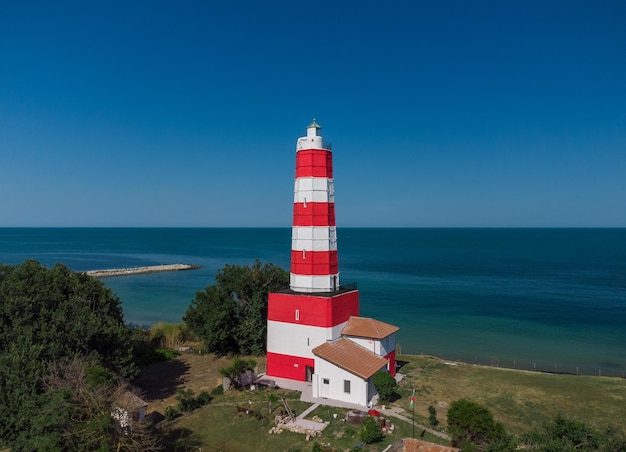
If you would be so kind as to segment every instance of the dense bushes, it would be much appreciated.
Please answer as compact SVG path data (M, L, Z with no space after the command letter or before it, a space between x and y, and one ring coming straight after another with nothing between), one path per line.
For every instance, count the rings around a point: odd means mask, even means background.
M204 291L198 291L183 319L190 330L203 339L208 351L223 355L230 353L246 355L259 355L265 353L267 328L267 293L287 288L289 283L289 273L273 264L262 265L258 259L253 266L245 266L227 265L217 273L214 285L206 287Z
M479 404L465 399L461 399L451 403L448 412L448 432L452 438L452 445L461 448L464 452L494 450L505 452L515 450L516 446L502 424L495 421L490 411L485 407Z
M14 450L29 449L82 448L80 441L88 439L89 435L74 436L67 433L83 425L88 429L105 430L110 426L110 410L102 415L107 409L97 413L85 407L80 400L93 389L99 396L105 406L112 404L112 381L120 377L132 378L139 372L133 361L130 329L124 325L120 301L104 284L82 273L74 273L60 263L49 269L34 261L28 261L16 266L0 265L0 408L0 446L10 447ZM71 375L77 383L73 386L59 383ZM52 374L65 376L52 385L50 378ZM67 443L69 437L79 443ZM87 389L81 393L76 392L83 387Z

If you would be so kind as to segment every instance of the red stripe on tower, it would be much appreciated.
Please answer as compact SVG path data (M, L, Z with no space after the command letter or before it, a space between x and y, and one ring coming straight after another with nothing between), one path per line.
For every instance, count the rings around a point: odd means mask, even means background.
M339 278L336 237L332 153L329 145L324 142L319 132L321 128L314 120L307 128L307 136L298 139L296 157L296 179L295 177L290 286L293 291L302 293L333 292L339 288Z

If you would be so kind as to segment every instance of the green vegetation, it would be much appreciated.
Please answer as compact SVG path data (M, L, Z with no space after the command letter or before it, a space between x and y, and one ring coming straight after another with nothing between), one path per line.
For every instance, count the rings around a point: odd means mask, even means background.
M235 358L231 366L220 368L219 371L221 375L229 380L230 386L236 389L242 388L241 375L248 370L252 371L256 367L256 363L253 359L247 360L239 358Z
M133 361L130 329L124 325L120 302L103 283L82 273L74 273L60 263L49 269L34 261L28 261L16 266L0 266L0 447L9 447L13 450L87 449L93 450L114 440L114 424L110 415L115 398L125 386L117 380L136 376L139 371Z
M429 417L429 423L432 427L436 427L439 423L437 419L437 413L435 408L431 405L428 407Z
M464 399L471 400L488 409L494 424L503 424L506 428L502 442L491 442L491 450L509 450L516 444L533 451L568 451L573 449L549 448L544 439L544 430L559 416L545 413L561 412L568 421L585 424L597 440L598 450L625 451L623 445L626 429L622 422L626 397L626 383L623 379L564 375L552 375L459 364L453 365L435 358L405 355L397 357L403 366L401 372L406 375L396 390L400 398L391 402L391 407L404 408L403 417L411 419L409 404L412 387L416 388L415 416L416 420L415 436L434 443L450 445L448 441L425 432L420 425L430 425L431 405L439 422L435 429L446 432L448 410L455 400ZM172 451L184 444L206 449L237 450L272 450L311 451L317 442L317 450L352 450L357 443L361 443L360 426L343 422L347 409L321 406L308 415L307 419L318 417L330 423L321 435L306 442L304 435L284 431L281 435L268 434L276 414L284 409L279 399L285 396L291 409L299 413L311 406L299 400L300 393L279 389L259 389L228 392L214 397L210 404L180 418L168 428ZM386 433L381 441L363 446L365 451L381 451L399 439L412 436L412 422L389 416L395 427L392 434ZM234 361L207 355L181 355L188 363L206 359L210 362L218 361L215 371L226 364L230 365ZM236 412L237 405L252 409L254 415L247 415Z
M581 451L585 452L598 451L626 451L626 437L617 433L614 429L610 428L603 431L596 430L584 423L557 415L557 418L541 428L523 436L522 443L526 450L545 451Z
M224 354L262 353L265 348L267 293L288 285L288 272L257 261L253 267L226 266L216 277L216 284L197 294L185 317L186 324L157 324L149 331L124 326L120 302L101 282L57 264L49 269L31 261L18 266L0 266L0 449L23 450L159 450L162 438L167 449L187 450L200 448L220 450L343 450L355 448L359 440L365 442L364 451L382 450L396 440L412 435L412 423L393 417L394 430L381 435L373 428L347 425L343 420L346 410L321 406L308 416L319 416L329 424L323 434L307 444L303 435L286 431L279 435L266 434L274 424L274 416L284 409L278 400L285 398L293 411L300 413L311 405L299 400L299 393L278 389L260 389L223 392L221 386L213 387L220 374L229 377L236 387L241 387L239 375L257 364L248 358L227 359ZM415 422L449 432L464 451L509 451L517 446L536 451L626 451L626 427L622 421L626 399L626 383L621 379L532 373L454 363L423 356L397 356L405 376L400 385L375 375L374 383L381 396L381 402L408 410L411 391L416 390ZM172 363L156 363L157 373L144 372L142 376L156 394L167 385L167 396L153 398L150 406L166 415L158 433L149 422L125 427L111 416L118 408L117 402L130 389L127 382L138 374L138 365L173 359ZM219 356L177 353L171 349L191 340L196 333ZM416 433L430 442L449 443L416 426Z
M395 393L397 383L395 379L392 375L385 371L379 371L374 375L373 379L373 383L376 390L379 396L381 403L386 404L390 402Z
M460 448L463 452L473 451L512 452L521 448L528 450L547 452L587 452L598 451L615 452L626 451L626 436L618 433L610 427L604 431L597 430L585 423L564 417L560 415L545 425L525 434L520 438L507 433L503 425L494 421L492 414L486 407L470 401L462 399L452 403L448 412L448 431L452 436L452 444Z
M174 323L158 322L150 327L149 334L150 343L155 347L163 349L175 349L186 342L194 339L194 335L189 330L185 323Z
M210 402L212 398L210 394L206 391L202 391L197 397L194 397L194 392L190 389L179 389L176 394L176 398L179 402L177 409L178 411L187 412L191 412L200 407L206 405Z
M372 417L369 416L365 418L360 427L360 437L362 441L366 444L371 444L380 441L383 437L383 433L381 428L377 421Z
M227 265L217 273L214 285L206 287L204 291L198 291L183 319L190 330L203 340L208 351L223 355L227 354L260 355L265 353L267 325L267 299L268 293L286 288L289 283L289 273L279 267L269 264L262 265L258 259L253 266Z
M448 411L448 432L452 438L452 445L459 448L465 452L493 450L491 451L512 451L516 450L516 446L511 436L507 434L504 427L501 423L495 422L492 414L487 408L477 403L464 399L452 402Z
M284 410L280 399L285 398L291 410L299 414L312 405L299 400L300 393L281 389L266 389L230 391L212 400L210 405L180 418L173 424L169 426L168 450L197 450L201 447L205 450L223 450L236 451L243 450L312 451L318 443L317 450L334 451L352 450L354 445L363 441L360 436L360 425L348 425L344 420L347 409L320 406L306 417L310 420L316 415L329 424L319 437L311 438L307 443L305 434L294 433L286 430L279 434L268 434L269 430L275 426L274 416ZM412 435L410 424L391 418L397 428L393 434L385 434L382 440L367 446L361 450L372 451L380 451L398 439ZM272 404L272 411L268 414L268 393L273 394L280 402ZM237 411L237 406L250 408L254 415L249 415ZM436 439L427 434L425 439L430 440Z
M395 403L408 409L412 388L416 390L415 414L420 423L428 425L429 414L428 405L436 406L443 429L449 403L464 398L485 406L492 412L495 420L505 425L510 432L519 436L546 425L560 415L592 425L601 430L613 426L620 434L626 434L626 424L620 421L624 416L626 403L626 381L618 378L566 375L521 371L459 363L447 363L437 358L426 356L399 355L397 359L402 363L401 372L407 376L400 382L397 392L402 398Z

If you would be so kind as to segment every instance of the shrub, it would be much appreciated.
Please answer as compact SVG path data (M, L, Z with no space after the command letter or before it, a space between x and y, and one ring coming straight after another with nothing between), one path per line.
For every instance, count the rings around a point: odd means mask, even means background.
M178 407L179 411L190 412L194 410L198 407L198 402L193 396L194 392L190 389L181 389L177 391L176 399L179 401Z
M167 421L171 421L178 417L180 413L177 409L171 406L168 406L165 410L165 418Z
M150 331L150 340L154 346L162 348L175 348L183 343L190 338L190 335L187 326L183 323L173 323L159 322L151 326Z
M212 390L210 394L213 396L223 395L224 394L224 390L222 385L221 385L212 389Z
M377 421L373 417L369 416L362 422L360 430L361 440L366 444L370 444L378 441L383 438L383 433L381 428Z
M394 393L397 386L395 379L392 375L385 371L379 371L374 375L373 382L375 388L378 393L381 403L388 403L391 399Z
M199 406L203 406L207 404L211 401L212 398L208 391L203 391L197 396L196 400Z
M432 427L433 426L437 426L439 422L436 417L437 413L435 408L431 405L428 407L429 415L429 421Z
M462 399L452 402L448 411L448 432L452 438L452 446L461 448L463 451L482 450L487 450L491 445L493 450L504 451L515 450L514 442L501 423L495 421L491 412L485 407L477 403L465 399Z

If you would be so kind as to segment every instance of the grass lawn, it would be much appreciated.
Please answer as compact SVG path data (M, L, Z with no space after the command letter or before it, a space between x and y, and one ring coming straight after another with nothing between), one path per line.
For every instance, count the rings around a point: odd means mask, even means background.
M429 404L436 408L440 431L445 429L447 408L452 401L464 398L483 404L513 433L520 434L539 427L559 414L582 421L598 429L611 425L618 431L626 434L626 380L615 378L547 374L446 362L437 358L423 356L401 355L396 358L402 365L401 371L405 376L399 387L399 398L390 404L404 409L403 415L410 419L409 398L414 387L416 395L415 421L428 426ZM360 440L358 426L347 425L343 420L346 410L321 406L306 417L310 419L316 415L330 423L322 435L307 442L304 435L285 431L278 435L267 433L274 425L274 415L283 408L280 401L272 403L272 414L269 413L268 392L273 391L279 398L284 396L291 410L301 413L311 405L299 401L299 393L283 390L230 391L213 399L208 405L173 422L161 421L161 428L167 435L171 450L210 450L233 451L248 450L311 451L315 442L340 450L348 449ZM159 411L162 415L166 406L176 406L175 393L178 388L192 389L197 394L202 390L210 390L216 385L220 368L229 365L229 360L208 355L183 354L171 362L159 364L147 369L140 385L145 392L149 411ZM380 451L396 440L412 436L412 424L402 420L391 418L396 430L381 442L364 448L370 451ZM446 442L427 433L423 439L441 444ZM237 413L237 406L249 407L254 414ZM257 363L264 369L264 358L256 357ZM416 425L415 432L418 437L423 431ZM165 368L167 379L159 376Z
M626 428L622 420L626 415L626 380L618 378L565 375L520 371L458 363L449 363L433 357L401 355L398 359L406 363L400 371L408 376L400 384L401 399L397 403L408 405L407 401L413 388L416 392L416 412L424 419L428 419L428 405L435 406L439 420L445 422L448 404L463 397L488 406L496 419L501 422L512 432L518 434L529 431L544 424L559 414L581 421L600 429L612 424L618 430L626 434Z

